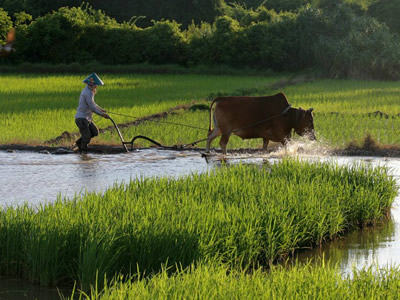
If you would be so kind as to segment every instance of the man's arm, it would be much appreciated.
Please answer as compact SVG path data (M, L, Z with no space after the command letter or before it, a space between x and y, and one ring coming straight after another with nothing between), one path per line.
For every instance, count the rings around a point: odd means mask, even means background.
M105 110L96 104L94 100L94 95L93 93L91 97L86 97L86 101L90 109L95 113L103 117L108 118L110 118L109 117Z

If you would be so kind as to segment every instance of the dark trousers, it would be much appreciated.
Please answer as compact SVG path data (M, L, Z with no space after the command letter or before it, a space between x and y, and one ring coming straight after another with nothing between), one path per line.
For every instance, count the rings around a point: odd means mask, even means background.
M81 150L87 150L88 145L90 142L91 138L98 136L99 132L97 126L93 123L95 122L90 122L86 119L82 118L78 118L74 120L79 129L81 136L76 142L76 143Z

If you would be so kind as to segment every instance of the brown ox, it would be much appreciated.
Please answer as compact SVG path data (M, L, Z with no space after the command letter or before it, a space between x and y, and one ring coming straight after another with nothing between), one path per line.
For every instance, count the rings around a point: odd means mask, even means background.
M244 139L259 138L263 138L263 150L267 149L269 141L279 142L284 145L290 140L292 128L300 136L307 135L311 140L315 140L312 107L308 110L291 108L283 92L272 96L252 97L218 97L212 103L210 109L210 125L207 140L206 152L209 152L211 143L216 137L222 135L219 143L223 153L226 154L226 146L232 133ZM211 123L212 107L216 103L213 117L215 129L211 129Z

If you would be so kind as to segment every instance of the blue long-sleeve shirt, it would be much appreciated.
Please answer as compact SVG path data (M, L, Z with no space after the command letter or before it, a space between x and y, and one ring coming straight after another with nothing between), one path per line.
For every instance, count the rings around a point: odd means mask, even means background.
M100 107L95 103L94 99L94 95L90 88L87 85L82 91L80 95L79 101L79 105L77 109L77 114L76 112L75 118L82 118L87 119L91 123L92 119L93 112L99 115L103 116L104 114Z

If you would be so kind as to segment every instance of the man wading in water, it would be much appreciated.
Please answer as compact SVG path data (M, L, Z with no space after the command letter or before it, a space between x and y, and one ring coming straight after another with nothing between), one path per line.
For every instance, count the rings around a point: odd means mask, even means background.
M94 123L92 119L93 112L105 118L109 119L109 116L104 109L97 105L94 100L94 97L97 91L97 86L101 86L105 84L102 81L97 75L96 73L92 73L82 82L88 85L82 90L80 95L79 104L75 118L75 122L79 129L81 136L75 143L74 147L74 151L78 151L82 153L87 153L88 145L92 137L98 136L99 131L97 127Z

